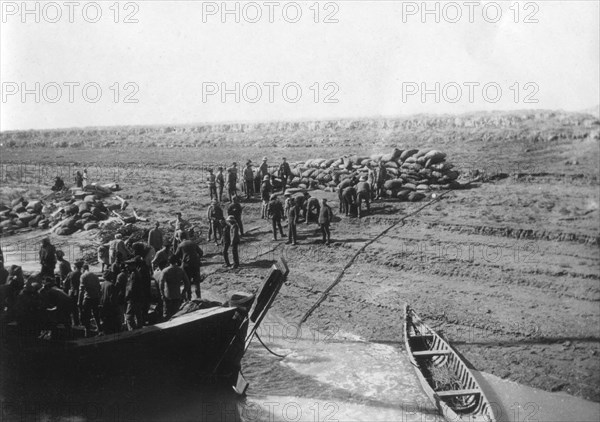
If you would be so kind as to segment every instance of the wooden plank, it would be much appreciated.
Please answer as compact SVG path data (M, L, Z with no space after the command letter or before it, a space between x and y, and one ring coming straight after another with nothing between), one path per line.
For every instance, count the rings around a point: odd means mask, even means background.
M454 397L470 395L479 394L481 394L481 390L477 389L465 389L461 390L453 390L434 392L441 398Z
M426 335L411 335L410 338L413 339L428 339L430 340L434 338L434 336L430 334Z
M448 350L442 350L432 351L428 350L430 351L417 351L412 354L416 357L430 357L442 355L448 355L452 353Z

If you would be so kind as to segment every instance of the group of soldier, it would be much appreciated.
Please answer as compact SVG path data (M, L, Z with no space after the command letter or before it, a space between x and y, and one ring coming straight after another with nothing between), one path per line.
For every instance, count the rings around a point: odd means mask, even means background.
M53 246L47 238L43 240L39 254L41 272L25 281L19 266L12 265L10 274L4 277L4 266L0 266L0 317L17 319L21 327L39 327L39 314L41 309L55 308L54 322L67 326L82 325L89 336L92 331L90 322L94 319L98 332L111 333L125 329L133 330L150 323L149 314L168 319L176 313L183 301L201 297L200 286L201 281L200 269L203 252L194 238L194 227L178 212L170 225L173 232L172 240L168 241L158 222L148 233L148 238L134 242L117 233L114 239L99 248L98 259L102 263L103 281L81 259L72 265L64 257L64 253ZM261 200L261 218L271 220L273 240L287 238L287 244L297 245L297 226L302 219L307 226L312 222L318 223L324 244L329 245L331 241L330 227L334 215L326 199L317 199L304 190L287 189L292 170L284 157L278 168L277 179L271 174L265 157L256 174L249 159L243 172L243 192L247 200L253 200L257 189ZM237 190L237 166L234 162L225 175L219 166L215 175L211 169L207 180L211 202L207 210L208 240L221 247L225 268L239 268L239 245L244 233L240 195ZM370 212L370 200L380 197L385 175L384 167L375 174L361 177L355 175L343 180L338 186L339 212L346 215L355 210L360 218L363 214L363 203ZM224 209L223 191L226 187L230 204ZM287 221L287 235L283 228L283 222Z

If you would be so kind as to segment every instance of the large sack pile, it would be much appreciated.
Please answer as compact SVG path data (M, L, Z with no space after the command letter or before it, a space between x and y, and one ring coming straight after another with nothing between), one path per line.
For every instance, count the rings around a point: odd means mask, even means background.
M389 154L374 154L370 156L346 156L339 158L321 159L310 159L305 162L291 164L293 177L290 183L291 187L324 189L337 187L342 180L354 176L366 176L370 182L378 170L379 163L383 162L387 172L386 181L384 185L385 193L388 197L404 200L417 201L426 197L426 193L431 190L452 189L460 188L460 184L456 180L459 176L453 165L446 161L446 154L434 149L426 149L422 150L412 149L405 150L395 149Z
M12 201L10 206L0 205L0 231L5 235L9 235L20 229L31 228L47 229L51 227L58 235L69 235L80 229L87 230L98 228L98 222L107 219L110 213L109 209L121 207L121 202L106 197L112 194L113 190L118 190L118 185L88 185L84 189L74 188L69 191L51 194L43 200L28 201L21 197Z

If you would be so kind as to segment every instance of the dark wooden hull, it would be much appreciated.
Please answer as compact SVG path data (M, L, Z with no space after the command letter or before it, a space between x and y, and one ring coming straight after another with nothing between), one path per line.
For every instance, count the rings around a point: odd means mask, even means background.
M455 422L467 421L474 422L496 422L492 406L474 376L465 363L446 341L422 321L407 304L405 312L404 336L406 349L423 389L447 420ZM443 374L447 373L452 375L450 379L456 380L456 385L449 389L440 387L439 383L435 381L432 372L436 370Z
M80 378L87 382L98 377L123 376L131 375L138 378L174 375L200 383L221 381L233 384L240 368L247 328L247 324L235 307L218 307L195 311L166 322L142 328L138 330L69 341L50 341L12 336L9 329L7 333L7 343L4 348L5 370L20 377L33 377L42 379L63 378L67 377L75 381Z

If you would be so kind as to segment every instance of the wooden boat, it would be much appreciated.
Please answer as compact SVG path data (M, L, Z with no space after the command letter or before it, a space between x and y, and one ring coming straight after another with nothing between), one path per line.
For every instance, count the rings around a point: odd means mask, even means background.
M195 310L173 318L169 321L148 326L137 330L86 338L45 340L36 336L23 336L15 322L0 331L0 352L6 356L2 357L4 375L12 375L17 379L32 377L47 380L57 379L88 382L92 379L100 381L113 375L128 376L140 380L147 376L154 379L175 375L198 384L238 386L242 394L248 386L244 380L240 381L241 360L253 335L275 299L289 272L286 262L281 258L272 268L257 295L242 296L237 305L232 300L222 305L211 303L209 308ZM247 330L253 323L250 336Z
M462 359L443 338L424 323L410 307L406 304L405 313L404 337L407 352L423 388L426 393L435 404L444 417L449 421L496 422L492 406L474 376Z

